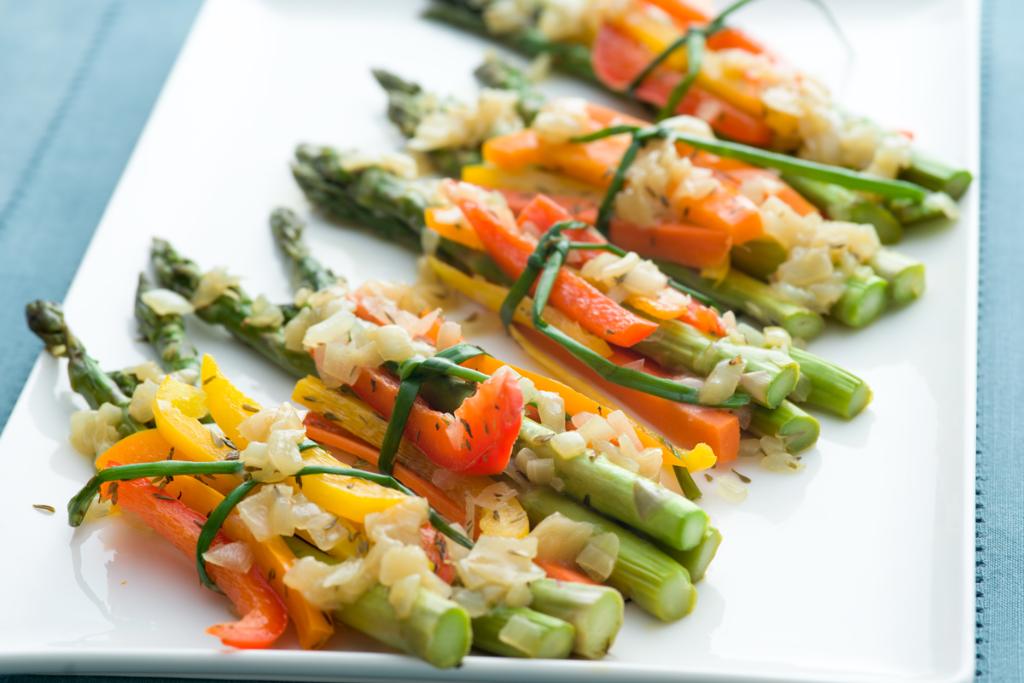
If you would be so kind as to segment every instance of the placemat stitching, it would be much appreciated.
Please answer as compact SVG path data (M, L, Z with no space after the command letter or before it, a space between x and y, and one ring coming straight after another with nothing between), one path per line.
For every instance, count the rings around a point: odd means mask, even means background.
M986 386L987 368L981 355L984 327L981 323L985 315L986 270L985 265L985 248L978 246L978 292L976 362L977 381L976 420L976 471L975 494L976 581L975 606L976 613L975 630L975 678L980 679L987 676L986 657L983 650L986 640L984 616L985 586L986 526L984 496L988 470L983 448L982 411L981 388ZM981 150L985 149L985 138L989 114L986 95L989 91L992 57L989 38L991 31L992 2L983 2L981 11L980 34L981 52L980 56L979 95L981 101L980 122ZM987 156L983 151L979 162L981 179L979 195L979 245L985 245L985 235L988 229L987 211L989 202Z
M81 59L42 134L13 187L6 203L0 211L0 230L5 226L27 192L54 138L90 71L101 46L109 33L119 10L120 0L113 0L105 8L84 52Z

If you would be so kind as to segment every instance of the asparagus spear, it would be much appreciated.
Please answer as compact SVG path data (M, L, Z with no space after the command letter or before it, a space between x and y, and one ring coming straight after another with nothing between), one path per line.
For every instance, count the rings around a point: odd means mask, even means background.
M334 613L338 620L390 646L417 656L438 668L450 668L458 665L469 651L473 638L469 616L461 606L425 589L420 589L414 602L411 614L403 619L398 617L388 599L389 589L379 584L363 594L359 599Z
M536 488L525 492L519 498L533 525L557 512L573 520L591 524L598 533L613 533L619 538L619 550L613 570L607 582L646 611L664 621L674 621L691 612L696 600L696 593L686 569L653 544L585 507L560 496L548 489Z
M220 296L212 303L197 310L196 314L207 323L222 326L238 339L293 375L302 376L316 373L315 364L308 354L289 350L285 346L282 328L258 328L247 324L246 320L252 313L252 301L241 288L235 287L231 291ZM196 263L182 256L166 240L154 239L151 251L151 259L160 284L190 299L194 296L203 274Z
M313 257L303 239L304 224L295 212L287 208L278 208L273 211L270 219L271 229L277 244L287 258L291 268L293 289L298 290L304 288L315 292L338 283L338 277L318 260Z
M590 659L601 659L610 648L623 622L624 603L621 594L613 588L577 583L556 581L551 579L541 579L530 583L532 598L530 608L573 624L575 636L572 648L573 654Z
M182 315L175 314L160 315L143 301L143 295L153 287L145 274L140 274L135 297L135 316L141 334L155 349L160 359L161 366L169 373L182 371L191 372L196 380L199 375L200 362L198 351L187 339Z
M851 418L861 412L871 400L872 392L867 383L844 369L800 348L793 347L788 354L799 363L803 375L809 378L811 387L806 401L811 405L828 411L845 418Z
M714 527L709 527L700 543L692 549L685 551L678 551L666 550L668 554L679 562L688 572L693 582L699 582L704 576L722 541L722 533Z
M871 266L877 274L889 284L887 291L892 305L902 305L916 299L923 293L925 286L925 266L921 262L894 251L886 249L880 249L871 260Z
M766 284L742 272L732 270L718 282L701 277L694 269L658 260L656 265L668 276L711 297L720 308L740 311L763 324L775 324L781 326L795 338L810 339L820 334L824 327L824 321L820 315L807 308L782 298Z
M841 323L854 328L862 328L880 316L886 307L888 284L885 280L872 272L867 273L856 273L847 279L843 293L839 300L830 308L830 315Z
M550 445L554 432L525 417L519 433L519 447L528 447L540 456L552 459L557 473L565 486L565 493L598 509L604 514L647 534L671 547L688 549L700 542L708 523L707 514L688 499L612 463L602 456L596 456L592 452L570 459L560 457ZM319 380L307 377L296 386L293 399L308 408L322 414L376 448L382 447L388 423L351 394L330 390ZM416 449L404 438L399 447L398 457L406 464L419 460Z
M562 43L550 40L533 27L498 35L490 32L483 19L483 12L490 3L471 0L439 0L427 11L427 16L465 30L500 42L515 50L528 56L552 54L552 65L568 75L601 87L611 94L637 101L630 93L614 89L600 81L596 76L591 65L590 48L578 43ZM901 172L900 178L938 192L944 192L955 199L960 198L969 186L972 179L970 172L964 169L957 169L935 160L922 153L914 152L910 166ZM643 101L637 102L653 110L658 108Z
M585 46L572 43L561 43L552 41L537 29L531 28L498 36L489 33L483 20L482 9L483 4L469 0L446 0L431 6L426 13L426 17L441 21L479 35L496 39L515 50L531 57L550 55L552 65L569 75L588 81L596 85L602 85L595 75L590 60L590 50Z
M71 331L66 323L62 308L59 304L42 300L35 300L26 305L26 317L28 326L44 343L48 352L55 356L68 358L68 375L72 389L85 399L90 408L97 409L103 404L108 403L120 408L122 413L118 431L121 436L126 436L146 428L131 417L128 410L131 399L87 351L82 343Z
M360 212L368 218L361 225L380 231L385 238L401 234L400 240L407 245L419 246L419 235L425 226L422 212L427 203L414 181L400 179L380 169L372 168L359 173L343 171L337 152L328 148L304 146L299 148L293 171L310 200L332 215L338 217L353 216ZM870 391L862 381L838 367L816 359L805 368L801 364L800 373L817 373L813 379L819 389L811 393L811 404L831 409L845 403L844 412L862 409L870 398ZM695 360L697 350L705 349L707 344L691 337L697 331L687 328L682 330L682 338L689 341L677 350L672 340L682 323L671 321L662 324L658 332L635 348L671 370L689 369L687 362ZM489 280L500 282L492 273L497 268L485 253L473 252L471 261L463 258L468 249L442 240L438 254L466 271L476 273ZM789 394L788 390L782 393L778 387L770 398L780 401ZM781 388L793 378L791 370L783 375L789 378L777 385ZM829 387L832 380L839 382L835 387ZM831 391L835 396L826 396Z
M372 74L388 95L388 117L406 137L414 136L419 123L432 112L439 110L448 103L422 91L418 84L406 81L394 74L380 69L374 69ZM427 153L432 164L443 175L458 176L463 166L480 163L481 157L479 146L470 146L433 150Z
M789 400L785 400L776 409L769 409L756 405L752 406L751 421L749 427L750 431L759 436L771 436L781 439L790 453L797 453L810 447L816 442L820 432L820 425L818 421Z
M487 87L516 92L518 99L517 109L525 124L529 126L545 101L545 96L535 88L533 82L526 76L524 72L512 66L508 62L493 56L488 56L482 64L474 70L474 75L481 84Z
M565 658L572 652L576 629L564 620L524 607L498 606L485 614L472 620L473 645L492 654L511 657L538 658Z
M884 244L891 244L899 241L902 237L902 227L899 220L882 204L865 196L842 187L785 173L784 180L831 219L872 225L875 229L879 239Z

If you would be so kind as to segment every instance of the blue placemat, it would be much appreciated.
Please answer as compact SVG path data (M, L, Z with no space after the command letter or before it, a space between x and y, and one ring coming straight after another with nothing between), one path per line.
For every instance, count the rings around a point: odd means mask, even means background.
M0 301L0 368L0 429L6 421L40 346L22 322L22 303L37 296L61 299L201 2L193 0L0 0ZM1024 268L1024 240L1018 202L1020 156L1024 151L1019 109L1024 103L1024 54L1019 45L1019 32L1024 23L1024 4L1018 0L991 0L983 5L983 75L981 299L979 331L978 476L977 668L979 681L1024 681L1024 483L1024 346L1020 341L1020 321L1024 308L1016 289L1018 273ZM28 676L0 677L2 683L54 680ZM76 683L109 679L75 678Z

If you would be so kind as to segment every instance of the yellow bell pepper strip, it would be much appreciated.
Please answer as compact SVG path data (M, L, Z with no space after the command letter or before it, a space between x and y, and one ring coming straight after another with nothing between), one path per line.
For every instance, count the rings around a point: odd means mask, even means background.
M282 579L297 559L281 537L273 537L262 542L256 540L237 512L233 511L225 521L223 531L231 540L245 542L252 551L255 562L276 592L283 598L296 629L300 645L303 649L314 649L322 646L334 633L333 625L318 608L310 604L299 591L287 590ZM124 465L164 460L173 455L170 443L155 429L136 433L119 441L96 459L97 470L108 468L113 463ZM180 501L193 510L206 516L225 498L219 492L190 476L178 476L160 483L158 487L162 494Z
M307 433L314 441L354 455L375 466L387 423L366 406L357 415L353 411L356 397L327 388L320 379L309 376L297 382L293 394L293 400L311 410L306 419ZM464 501L466 497L476 496L494 482L489 477L448 475L451 482L450 491L442 490L431 481L439 468L418 455L407 440L403 440L393 472L394 476L417 494L427 499L438 512L447 518L464 524L468 523ZM490 535L524 537L529 530L525 512L516 499L507 499L497 510L497 514L481 517L473 531Z
M330 474L304 479L301 487L293 482L294 487L325 510L342 519L362 524L366 515L384 510L403 500L405 496L400 492L366 480ZM223 430L232 425L239 440L234 444L242 450L248 442L237 433L237 426L247 417L260 410L260 405L252 399L246 396L225 378L211 355L204 355L201 368L201 383L206 392L211 414L220 427L220 420L224 420ZM337 461L321 449L313 448L303 451L305 465L337 466Z
M234 451L231 445L217 438L199 419L207 414L206 397L202 390L168 376L161 384L155 396L152 407L157 428L162 436L173 446L175 459L202 462L222 460ZM223 494L230 492L238 482L234 478L224 475L215 475L208 478L210 485Z

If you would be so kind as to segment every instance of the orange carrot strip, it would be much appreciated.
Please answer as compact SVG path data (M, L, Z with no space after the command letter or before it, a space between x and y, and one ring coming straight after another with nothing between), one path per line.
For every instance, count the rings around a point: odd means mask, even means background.
M722 264L728 256L732 243L731 237L728 232L679 223L666 223L646 228L642 228L617 219L610 222L610 238L613 243L624 249L637 252L640 256L665 260L696 268L712 267Z
M581 572L552 561L547 561L535 558L534 563L544 570L548 577L556 580L593 585L600 585Z

